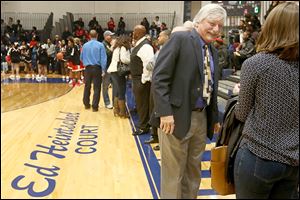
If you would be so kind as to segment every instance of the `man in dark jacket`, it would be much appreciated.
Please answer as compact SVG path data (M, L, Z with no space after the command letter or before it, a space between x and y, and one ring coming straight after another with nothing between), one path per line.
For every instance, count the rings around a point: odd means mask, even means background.
M193 199L197 198L200 183L201 173L201 160L206 144L206 137L213 138L214 127L217 123L218 117L217 100L218 78L218 54L215 48L210 43L219 36L226 17L226 11L220 6L216 4L209 4L201 8L193 20L197 27L191 31L181 31L173 33L170 39L161 50L154 68L152 82L152 86L154 98L154 113L152 124L160 128L158 132L161 151L161 198L186 199Z

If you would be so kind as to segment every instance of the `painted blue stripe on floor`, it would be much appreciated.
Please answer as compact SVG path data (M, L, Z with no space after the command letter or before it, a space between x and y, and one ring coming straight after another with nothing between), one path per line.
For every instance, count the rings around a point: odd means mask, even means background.
M66 83L67 85L67 82L62 80L62 78L47 78L47 81L41 81L39 82L35 80L37 79L32 80L31 78L28 79L24 78L20 78L20 80L12 80L8 78L4 78L6 79L1 80L1 83L5 84L18 83L41 83L39 84L46 83Z
M151 173L155 183L158 192L160 195L160 166L156 156L150 144L144 144L144 141L149 139L150 135L151 134L146 134L144 135L138 136L141 141L142 145L146 158L147 158Z
M211 174L209 170L201 170L201 177L204 178L211 178Z
M203 161L210 161L211 159L211 152L210 151L206 151L203 153L202 160Z
M213 195L217 195L217 193L212 189L200 189L198 192L198 196L202 196Z
M155 187L150 178L152 176L149 174L154 172L148 171L148 170L146 162L143 156L142 157L142 153L143 155L142 150L138 142L138 138L135 138L136 144L138 148L139 153L144 167L145 173L146 171L146 176L148 180L148 182L150 186L151 191L153 196L153 199L158 199L158 197L155 191L155 190L154 186Z

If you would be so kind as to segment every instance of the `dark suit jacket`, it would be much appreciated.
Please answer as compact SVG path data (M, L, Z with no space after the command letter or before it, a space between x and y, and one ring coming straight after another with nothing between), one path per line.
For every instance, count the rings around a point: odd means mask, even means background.
M174 115L175 125L174 136L180 139L184 138L189 130L191 122L191 114L192 110L195 106L196 101L199 96L202 96L203 90L204 75L203 72L203 59L201 47L199 41L199 35L195 30L190 31L182 31L173 33L169 41L164 45L159 54L154 68L152 82L152 88L154 100L154 111L152 114L150 122L153 126L159 127L160 123L160 117L163 116ZM207 113L207 126L208 130L207 135L211 140L213 136L213 124L217 123L218 116L217 99L218 77L219 70L218 67L218 54L216 49L212 45L208 45L213 55L214 71L214 79L213 92L210 105L205 109Z

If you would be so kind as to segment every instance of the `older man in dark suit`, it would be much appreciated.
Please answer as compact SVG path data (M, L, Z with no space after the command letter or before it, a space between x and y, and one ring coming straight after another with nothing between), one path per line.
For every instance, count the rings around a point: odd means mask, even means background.
M195 17L194 22L195 28L191 31L181 31L173 33L169 41L161 50L154 68L152 83L152 87L154 95L154 116L152 116L152 125L159 127L159 138L161 150L161 198L185 198L183 199L197 198L201 177L201 160L206 144L206 137L212 139L214 131L214 127L218 124L217 92L218 86L218 53L211 43L216 38L219 36L226 17L226 11L220 6L216 4L208 4L201 9Z

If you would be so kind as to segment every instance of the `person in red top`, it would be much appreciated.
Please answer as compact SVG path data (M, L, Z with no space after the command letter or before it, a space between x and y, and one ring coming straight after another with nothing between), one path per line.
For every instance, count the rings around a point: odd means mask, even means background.
M112 32L114 32L115 24L115 23L112 17L111 16L110 21L107 22L108 30Z
M78 24L77 27L75 31L75 37L77 37L81 39L83 39L83 38L85 35L85 31L82 27L81 28Z
M30 42L29 47L32 48L37 45L36 37L35 34L32 38L32 40Z

